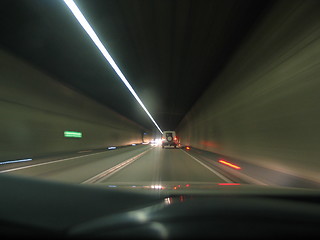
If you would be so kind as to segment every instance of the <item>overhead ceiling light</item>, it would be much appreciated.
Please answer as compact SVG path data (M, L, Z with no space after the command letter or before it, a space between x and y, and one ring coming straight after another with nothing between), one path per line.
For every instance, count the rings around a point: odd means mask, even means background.
M64 0L64 1L76 18L95 44L106 59L110 64L120 78L138 102L160 132L163 133L162 131L145 106L144 105L134 90L121 71L106 49L101 42L97 35L92 28L79 9L73 0Z

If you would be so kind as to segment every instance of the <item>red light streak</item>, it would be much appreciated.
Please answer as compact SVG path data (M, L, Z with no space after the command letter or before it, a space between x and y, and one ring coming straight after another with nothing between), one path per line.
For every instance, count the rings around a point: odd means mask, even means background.
M239 169L237 170L241 169L241 167L232 163L228 162L224 160L220 159L219 162L230 167L234 168L235 169Z

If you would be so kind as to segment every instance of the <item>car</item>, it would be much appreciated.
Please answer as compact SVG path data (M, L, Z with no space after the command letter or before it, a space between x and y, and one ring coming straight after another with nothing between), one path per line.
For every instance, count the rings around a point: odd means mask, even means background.
M319 239L320 207L318 203L320 191L316 189L301 189L250 185L243 184L233 185L222 185L218 183L182 182L163 182L159 185L134 184L122 185L100 185L94 187L70 184L3 174L0 178L1 189L2 193L0 200L0 215L1 219L0 230L2 239L12 239L29 237L33 239L101 239L182 239L186 238L241 239L269 239L293 237L297 239ZM23 194L23 200L16 197Z
M162 148L164 148L166 146L174 146L175 149L179 144L178 139L176 135L176 132L174 131L163 131L162 138Z

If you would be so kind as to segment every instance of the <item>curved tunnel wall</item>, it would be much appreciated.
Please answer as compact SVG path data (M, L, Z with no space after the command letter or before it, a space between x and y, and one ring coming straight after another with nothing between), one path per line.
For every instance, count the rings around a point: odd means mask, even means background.
M256 30L249 36L218 78L207 90L183 119L177 130L182 142L198 148L236 158L265 167L305 177L314 180L320 181L320 36L320 1L283 1L276 4L270 13L256 26Z
M49 154L83 150L101 148L118 145L125 145L133 143L141 143L142 139L142 133L144 129L140 126L116 113L96 102L59 83L53 79L29 65L9 54L0 50L0 64L1 68L0 75L1 86L0 91L0 110L1 108L0 129L1 161L38 156ZM64 138L64 132L68 130L82 132L82 138Z

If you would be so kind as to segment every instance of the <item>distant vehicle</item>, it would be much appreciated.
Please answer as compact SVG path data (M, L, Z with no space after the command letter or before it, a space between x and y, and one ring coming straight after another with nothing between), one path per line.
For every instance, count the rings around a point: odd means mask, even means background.
M162 140L162 148L164 148L166 146L174 146L175 149L179 144L178 139L176 135L176 132L174 131L163 131Z

